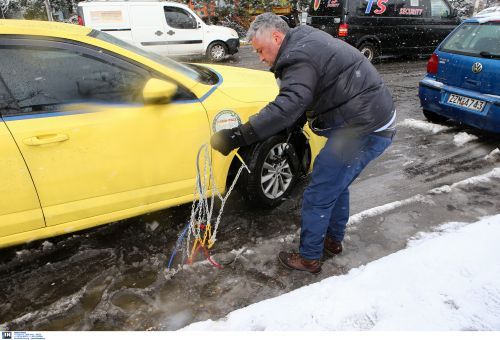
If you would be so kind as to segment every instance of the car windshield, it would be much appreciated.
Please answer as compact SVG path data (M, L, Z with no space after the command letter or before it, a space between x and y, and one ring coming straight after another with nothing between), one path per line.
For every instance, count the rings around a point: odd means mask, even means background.
M476 23L465 23L454 32L445 42L440 50L446 52L461 54L479 57L500 59L500 22L496 21L493 21L482 24Z
M167 57L163 57L153 52L146 51L106 33L96 30L92 30L88 35L101 40L113 44L139 55L143 56L180 73L192 79L212 86L218 82L218 76L212 71L205 67L198 65L183 64L175 61Z

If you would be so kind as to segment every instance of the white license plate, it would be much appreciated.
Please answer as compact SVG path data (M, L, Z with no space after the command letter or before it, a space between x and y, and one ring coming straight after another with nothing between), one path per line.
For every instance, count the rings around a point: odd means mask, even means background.
M448 103L449 103L453 104L473 110L480 112L485 108L486 102L480 100L474 99L467 97L454 94L449 95Z

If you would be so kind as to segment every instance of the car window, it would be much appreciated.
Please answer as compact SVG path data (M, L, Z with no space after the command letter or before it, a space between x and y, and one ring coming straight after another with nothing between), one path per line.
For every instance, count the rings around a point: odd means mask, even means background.
M442 0L430 0L431 2L431 17L441 18L442 17L448 17L450 14L450 10L447 4Z
M500 22L491 22L482 24L474 23L466 23L461 26L450 35L441 48L442 51L481 57L499 57L500 55Z
M58 109L61 105L82 102L131 103L142 102L141 94L147 78L143 75L80 52L54 48L18 46L1 46L0 51L0 75L16 101L21 112L41 112Z
M195 18L189 13L183 9L175 7L170 7L166 6L164 7L165 17L168 25L173 28L182 29L193 29L197 28L197 22Z
M6 87L2 77L0 75L0 115L18 111L17 103L16 102L11 96Z

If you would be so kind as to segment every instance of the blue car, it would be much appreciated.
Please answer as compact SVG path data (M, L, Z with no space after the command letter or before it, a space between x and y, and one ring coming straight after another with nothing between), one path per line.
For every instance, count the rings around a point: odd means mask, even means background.
M447 37L437 48L430 58L427 67L427 75L419 82L419 96L425 117L430 121L440 123L450 119L457 121L461 123L491 132L500 133L500 14L496 14L489 16L472 18L465 21L452 32Z

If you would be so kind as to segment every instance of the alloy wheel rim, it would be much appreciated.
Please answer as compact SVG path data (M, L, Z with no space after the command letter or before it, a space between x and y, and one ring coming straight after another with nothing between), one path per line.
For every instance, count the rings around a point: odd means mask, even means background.
M286 156L286 151L287 143L282 143L274 146L269 152L263 164L261 172L261 187L264 194L267 198L276 199L284 195L284 194L291 184L293 177L292 168L288 159Z
M361 52L367 59L371 61L373 58L373 53L371 49L365 47L365 48L362 49Z
M222 59L224 56L225 52L223 46L219 45L214 45L211 51L211 53L213 58L217 60Z

